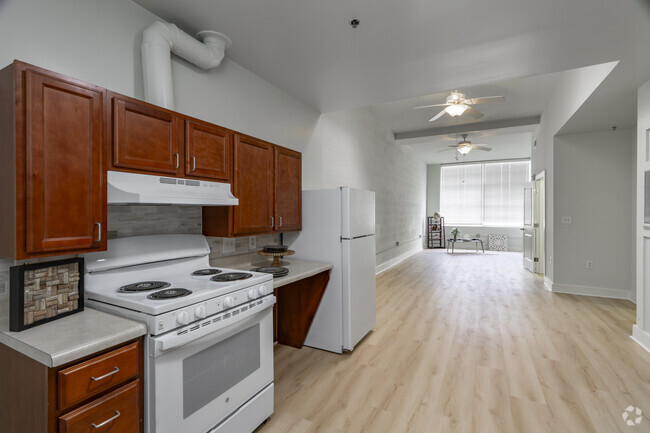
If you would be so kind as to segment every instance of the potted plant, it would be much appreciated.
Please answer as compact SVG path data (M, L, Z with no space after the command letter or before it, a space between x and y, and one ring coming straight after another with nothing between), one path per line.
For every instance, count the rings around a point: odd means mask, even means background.
M460 233L459 229L458 228L454 228L451 232L451 233L453 236L454 241L456 241L458 236Z

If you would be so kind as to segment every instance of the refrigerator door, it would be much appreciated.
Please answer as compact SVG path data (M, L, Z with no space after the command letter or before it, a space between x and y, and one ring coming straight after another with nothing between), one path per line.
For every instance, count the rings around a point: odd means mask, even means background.
M285 233L284 241L297 253L292 258L325 262L333 264L330 276L330 280L321 301L305 341L305 345L337 353L342 353L342 329L343 325L342 310L342 256L340 235L341 231L341 192L338 188L330 190L302 191L302 232Z
M342 231L341 236L345 239L351 239L375 234L375 193L371 191L360 190L348 187L342 187Z
M375 236L368 236L355 239L342 241L343 275L343 349L352 351L356 345L376 324L376 288L375 265Z

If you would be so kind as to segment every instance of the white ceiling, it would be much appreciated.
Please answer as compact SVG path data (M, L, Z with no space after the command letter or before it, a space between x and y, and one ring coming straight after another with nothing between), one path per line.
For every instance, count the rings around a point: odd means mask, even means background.
M467 115L452 117L446 114L435 122L428 122L432 117L440 111L442 107L437 107L415 110L413 107L444 102L448 92L374 105L370 107L371 111L384 122L387 127L395 133L421 130L425 128L437 128L458 125L468 125L468 130L472 130L470 125L484 122L528 117L541 115L547 103L547 99L557 82L559 72L532 77L510 80L495 84L489 84L458 89L469 98L487 96L505 96L505 101L488 103L475 105L474 108L485 115L481 118L476 120Z
M531 152L533 126L478 132L469 134L467 139L475 144L485 144L493 149L489 151L472 150L464 157L454 149L441 151L463 139L459 134L454 134L414 139L400 140L399 143L414 157L429 164L440 164L447 163L513 159L530 158Z
M133 0L167 20L174 22L189 32L211 29L226 33L233 41L228 57L322 112L334 111L431 94L457 88L466 88L622 59L637 63L629 67L650 72L650 57L646 54L650 28L645 0L503 0L497 3L479 0L461 0L442 2L419 0L183 0ZM361 25L355 30L347 24L352 17L360 18Z

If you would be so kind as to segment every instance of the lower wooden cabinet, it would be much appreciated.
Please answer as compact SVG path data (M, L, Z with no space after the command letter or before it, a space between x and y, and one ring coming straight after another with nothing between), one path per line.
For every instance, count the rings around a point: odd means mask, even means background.
M143 431L143 340L141 338L56 368L50 368L0 343L0 378L3 386L0 395L0 430L4 433L87 433L93 432L112 433L137 433Z
M136 379L110 393L60 417L59 418L59 433L85 433L93 431L100 431L104 433L135 433L139 432L141 414L139 402L140 388L140 381Z

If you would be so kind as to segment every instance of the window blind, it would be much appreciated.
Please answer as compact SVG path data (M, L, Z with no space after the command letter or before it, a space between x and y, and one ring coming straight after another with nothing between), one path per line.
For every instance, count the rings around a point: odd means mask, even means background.
M444 166L441 169L441 212L445 217L447 224L497 226L519 226L523 223L524 187L530 178L530 161L507 161L501 162Z
M482 168L481 164L463 164L465 165L447 166L441 168L441 211L448 223L471 225L480 225L482 221Z

